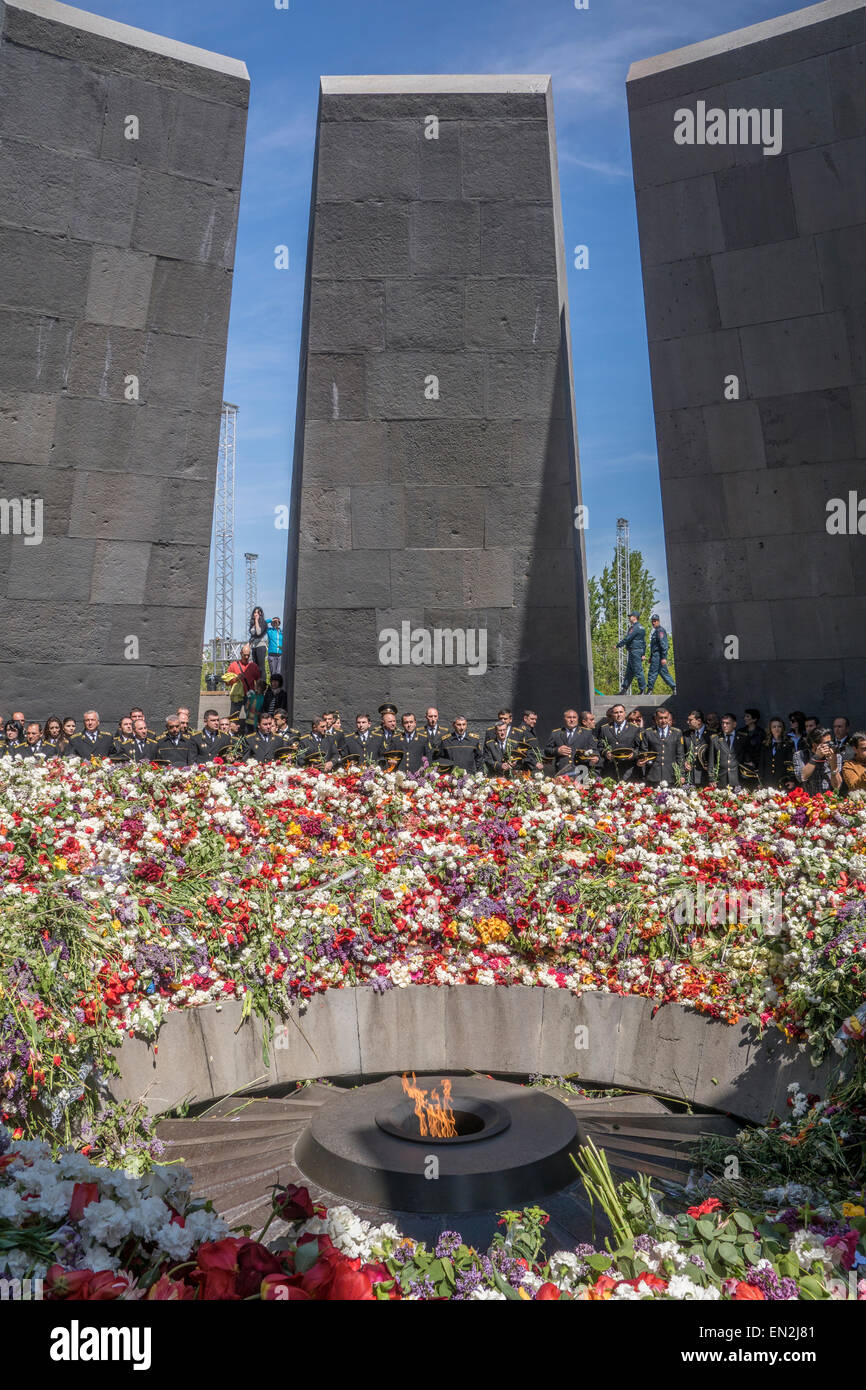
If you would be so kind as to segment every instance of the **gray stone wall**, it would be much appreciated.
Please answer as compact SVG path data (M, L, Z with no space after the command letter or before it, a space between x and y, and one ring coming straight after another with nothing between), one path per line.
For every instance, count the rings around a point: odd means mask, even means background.
M0 494L4 500L42 499L43 538L37 545L14 531L14 510L0 538L0 713L22 707L29 716L76 714L95 704L106 724L138 702L156 722L180 701L192 705L199 685L227 329L248 95L245 65L44 0L11 0L0 8ZM129 116L138 117L138 140L127 138Z
M289 681L296 722L335 705L352 728L354 713L390 698L403 710L438 705L443 721L463 712L475 724L488 722L502 704L535 706L546 724L558 719L565 705L584 703L592 689L582 532L573 526L580 490L572 393L566 279L549 78L323 78L317 138L296 435L286 612ZM444 644L441 663L383 665L382 632L446 631L486 632L486 674L443 660L460 650Z
M627 86L679 692L694 703L721 710L756 703L765 715L799 706L827 718L846 710L860 723L866 714L866 280L866 6L851 0L830 2L632 66ZM762 144L675 144L675 111L709 109L782 111L782 152L765 156ZM827 503L852 491L864 502L861 534L827 534ZM739 379L739 399L725 399L725 377ZM739 659L725 659L729 636L739 638Z

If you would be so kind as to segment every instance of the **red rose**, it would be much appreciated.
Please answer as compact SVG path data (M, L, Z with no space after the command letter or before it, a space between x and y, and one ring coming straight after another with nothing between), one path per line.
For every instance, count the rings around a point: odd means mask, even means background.
M753 1285L742 1281L738 1281L731 1296L735 1300L756 1300L765 1301L765 1296L761 1289Z
M553 1301L561 1299L561 1291L556 1285L550 1282L545 1282L538 1290L535 1295L535 1301Z
M289 1184L274 1195L273 1202L274 1210L281 1219L287 1223L293 1223L311 1218L314 1214L314 1209L307 1188L293 1184Z
M301 1286L301 1277L275 1273L265 1275L260 1287L261 1298L266 1301L312 1301L311 1296Z
M714 1198L709 1198L697 1206L691 1207L687 1209L687 1214L695 1218L712 1213L722 1207L721 1200Z
M351 1269L349 1261L343 1261L337 1267L326 1295L327 1301L375 1301L375 1296L371 1280L363 1270Z
M238 1253L238 1265L237 1292L241 1298L247 1297L259 1290L263 1276L283 1273L281 1261L271 1252L257 1242L251 1242Z

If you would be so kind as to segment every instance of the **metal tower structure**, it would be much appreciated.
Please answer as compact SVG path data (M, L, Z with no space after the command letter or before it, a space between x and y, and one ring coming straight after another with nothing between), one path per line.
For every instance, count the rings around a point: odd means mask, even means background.
M248 619L257 604L257 566L258 554L247 552L245 556L246 567L245 586L245 612Z
M215 667L230 660L233 646L235 482L236 464L237 406L223 401L221 413L221 425L216 488L214 528L215 588L213 658Z
M620 517L617 521L616 551L617 616L618 638L624 637L628 629L628 615L631 609L629 521ZM619 686L622 686L627 659L625 648L619 648L618 653L618 668Z

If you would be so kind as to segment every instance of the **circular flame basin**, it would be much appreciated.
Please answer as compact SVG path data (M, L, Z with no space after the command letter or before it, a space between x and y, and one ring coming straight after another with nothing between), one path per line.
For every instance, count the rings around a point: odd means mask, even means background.
M571 1111L556 1098L533 1089L484 1077L451 1077L451 1101L458 1134L445 1139L422 1136L414 1102L404 1094L399 1076L348 1091L323 1105L298 1139L293 1159L302 1172L322 1190L367 1207L395 1211L425 1213L489 1212L533 1203L571 1184L577 1176L570 1157L578 1148L577 1121ZM442 1088L443 1077L419 1079L424 1088Z

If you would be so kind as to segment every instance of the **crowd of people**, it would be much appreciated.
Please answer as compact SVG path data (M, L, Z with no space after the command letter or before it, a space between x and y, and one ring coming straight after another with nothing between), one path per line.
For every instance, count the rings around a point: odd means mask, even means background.
M111 733L102 730L97 710L86 710L80 732L74 718L52 716L41 723L16 712L6 721L0 754L8 758L59 757L184 766L216 760L268 762L283 759L324 770L372 766L416 772L426 764L501 777L541 772L582 781L600 777L619 781L727 787L802 787L810 793L866 790L866 732L851 732L848 717L838 714L826 728L817 717L795 709L785 719L774 714L763 726L759 709L747 708L741 723L735 715L690 710L683 729L674 726L670 710L660 706L647 726L640 710L615 704L598 723L592 711L565 710L561 724L542 740L536 711L525 709L519 724L507 708L482 733L470 729L463 715L444 725L435 706L427 708L421 725L413 712L400 713L390 701L379 706L376 726L366 711L355 716L354 729L344 730L337 710L314 718L307 734L289 724L283 678L274 672L250 720L238 710L221 717L215 709L205 710L201 730L190 727L190 709L182 707L165 716L163 730L152 730L141 708L131 710Z

